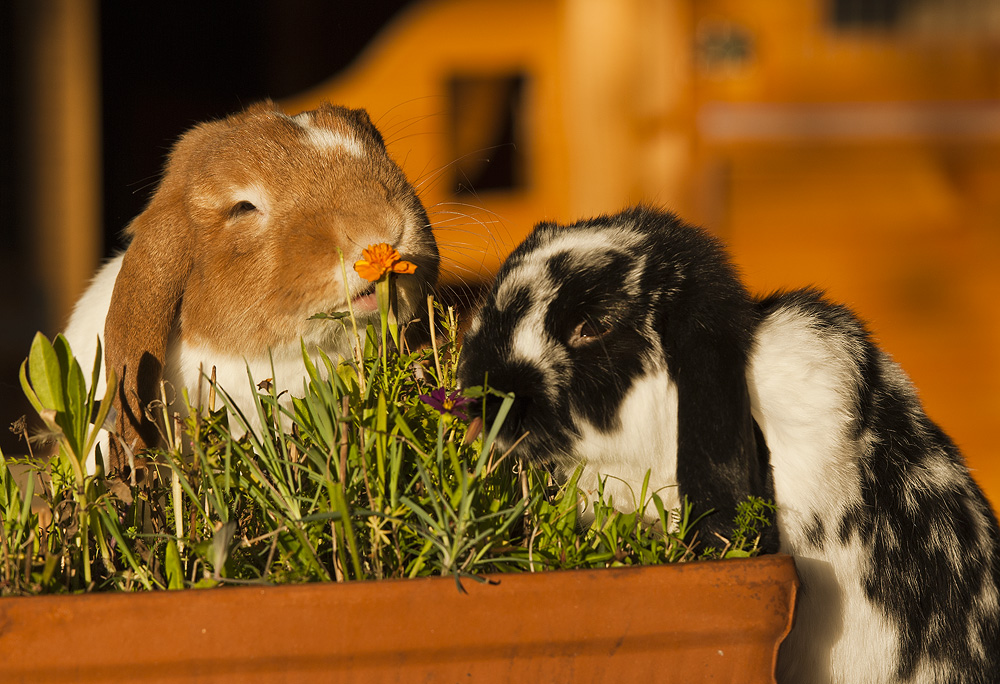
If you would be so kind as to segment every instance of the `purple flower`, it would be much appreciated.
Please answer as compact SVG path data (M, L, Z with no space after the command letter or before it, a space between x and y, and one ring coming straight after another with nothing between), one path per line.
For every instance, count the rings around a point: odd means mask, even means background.
M461 409L474 401L470 398L463 396L460 391L447 392L445 388L440 387L433 390L428 394L420 395L420 400L427 404L436 411L442 415L452 415L464 421L469 421L468 415Z

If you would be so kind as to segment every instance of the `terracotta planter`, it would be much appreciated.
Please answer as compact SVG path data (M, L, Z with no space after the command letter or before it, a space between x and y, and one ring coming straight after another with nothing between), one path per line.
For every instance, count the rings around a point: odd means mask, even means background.
M503 575L492 578L495 585L464 581L465 595L450 578L378 582L146 593L0 599L0 670L3 682L210 681L243 682L342 681L375 682L525 681L534 682L646 681L651 682L772 682L777 646L790 627L797 581L791 557L773 557L657 567Z

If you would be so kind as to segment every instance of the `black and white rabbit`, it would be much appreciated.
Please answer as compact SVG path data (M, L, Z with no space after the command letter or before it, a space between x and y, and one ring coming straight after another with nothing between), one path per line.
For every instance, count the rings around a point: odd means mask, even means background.
M1000 683L1000 540L995 516L952 441L927 417L906 375L871 339L863 324L847 309L810 289L754 298L747 292L720 243L708 234L654 209L638 208L569 225L540 224L503 264L485 303L471 323L461 356L460 377L464 385L488 384L517 396L500 434L500 448L515 446L516 453L535 462L549 462L563 478L583 464L582 484L593 491L603 476L618 508L629 508L646 472L668 507L686 496L699 508L718 511L701 526L701 540L731 531L734 505L751 493L776 501L777 537L762 540L766 550L793 554L802 584L793 629L779 653L778 677L785 684L854 684L883 682Z
M186 387L194 401L204 372L216 367L218 381L248 417L256 416L246 368L258 379L272 378L278 392L301 390L307 374L302 358L302 342L312 354L350 355L351 341L338 326L308 318L319 311L346 310L350 298L355 313L365 321L377 315L373 284L361 279L351 266L369 243L387 242L418 267L415 273L398 278L399 318L404 322L420 312L438 277L439 255L427 214L412 185L388 154L382 137L365 110L327 105L291 116L269 101L222 119L199 124L183 135L172 150L162 178L147 208L128 226L128 249L102 267L73 310L65 335L86 369L93 360L98 337L103 341L106 367L114 369L119 383L115 401L118 435L136 451L158 444L158 428L145 414L145 407L160 396L159 380L168 380L177 394ZM117 441L110 440L111 469L122 468L125 460ZM340 252L347 264L345 281Z

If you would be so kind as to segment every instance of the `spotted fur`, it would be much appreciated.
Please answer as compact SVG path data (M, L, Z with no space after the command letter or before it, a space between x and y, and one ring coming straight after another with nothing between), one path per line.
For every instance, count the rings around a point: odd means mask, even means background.
M954 444L926 415L906 375L874 342L855 314L811 289L754 298L746 291L718 240L667 213L638 208L569 225L540 224L508 258L466 338L459 375L466 386L483 383L516 394L512 410L500 433L500 446L511 448L527 459L550 463L564 476L585 465L584 481L592 490L602 475L614 475L616 505L630 510L646 472L669 504L686 495L698 508L718 511L703 523L702 540L730 531L735 504L750 494L774 499L779 507L772 537L763 539L764 550L793 554L802 583L794 626L779 655L778 676L786 684L932 683L965 684L1000 681L1000 569L997 520Z

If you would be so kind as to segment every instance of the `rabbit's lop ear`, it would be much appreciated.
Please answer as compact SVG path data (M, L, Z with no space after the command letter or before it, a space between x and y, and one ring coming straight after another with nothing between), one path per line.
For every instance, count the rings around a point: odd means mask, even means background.
M205 148L222 124L201 124L183 136L172 151L163 179L147 208L126 229L131 238L116 281L105 323L105 367L116 374L118 386L113 405L117 411L116 429L121 439L134 453L159 443L159 428L146 415L147 406L159 397L168 337L173 329L187 280L191 272L196 243L187 197L196 165L193 160L205 157ZM109 468L113 471L123 469L127 462L121 443L114 439L110 441Z
M678 395L677 476L680 493L697 504L699 511L714 511L700 526L702 545L722 547L732 534L738 505L752 495L773 502L774 495L768 447L752 415L743 362L736 355L710 348L706 339L704 347L691 349L675 374ZM764 552L776 552L778 545L776 528L772 523L759 543Z
M677 480L680 492L702 511L711 509L715 512L700 525L700 543L721 548L732 534L737 506L751 496L773 501L774 495L769 453L761 431L753 419L746 375L757 319L753 302L719 244L705 232L692 230L674 235L682 242L692 239L691 250L683 249L677 273L683 273L682 283L661 312L665 352L672 380L677 387ZM764 552L777 552L778 540L776 526L771 524L760 543Z
M106 367L113 370L118 381L114 404L117 411L116 429L120 438L134 451L155 446L159 440L158 427L146 417L146 407L160 395L159 387L165 360L167 340L176 318L185 283L191 270L191 240L185 235L187 228L173 207L163 207L155 200L129 227L134 237L123 258L121 269L115 285L105 325L105 353ZM110 440L110 470L121 470L126 463L120 444Z
M191 267L190 244L176 233L172 237L160 234L169 230L173 222L162 217L151 207L132 224L137 228L136 235L124 256L121 269L115 285L105 327L105 353L106 367L113 370L118 381L114 404L117 411L116 429L120 438L134 451L155 446L159 440L159 428L145 416L146 407L160 395L159 386L165 360L167 340L174 323L185 283ZM122 469L126 463L120 444L110 440L110 467L112 471ZM158 222L149 233L134 223Z

